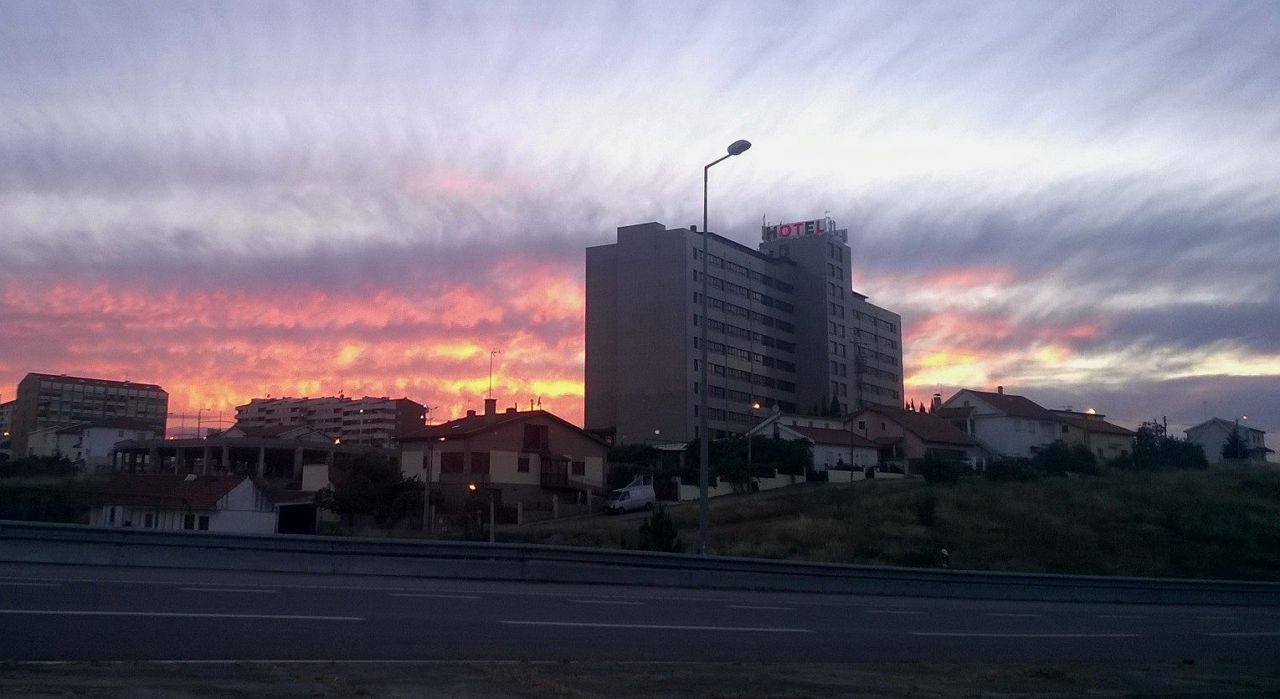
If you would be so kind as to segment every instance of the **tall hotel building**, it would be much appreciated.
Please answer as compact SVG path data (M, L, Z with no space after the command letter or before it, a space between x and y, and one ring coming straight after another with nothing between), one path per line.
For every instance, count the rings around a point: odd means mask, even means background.
M708 425L714 438L743 433L775 407L785 413L824 412L835 399L845 411L868 405L902 406L901 317L868 302L866 297L851 290L851 256L846 230L835 230L831 219L764 227L758 251L713 233L705 236L708 244ZM701 352L703 235L694 228L668 229L656 222L617 228L617 242L586 249L585 427L622 443L693 440L697 435Z

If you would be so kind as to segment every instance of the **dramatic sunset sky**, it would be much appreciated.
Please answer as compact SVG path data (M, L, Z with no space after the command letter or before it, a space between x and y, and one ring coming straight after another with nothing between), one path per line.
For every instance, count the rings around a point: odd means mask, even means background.
M830 217L851 230L855 288L903 315L909 398L1002 384L1049 407L1095 408L1127 427L1163 414L1179 430L1212 414L1280 433L1280 4L1273 2L754 3L634 2L283 3L0 2L0 399L9 400L24 373L37 371L161 383L175 413L232 409L255 396L406 395L449 417L478 404L487 389L489 350L496 350L494 392L502 406L534 400L578 423L582 417L584 247L613 241L615 227L650 220L680 227L701 220L701 167L739 137L755 147L712 171L711 228L754 247L760 222Z

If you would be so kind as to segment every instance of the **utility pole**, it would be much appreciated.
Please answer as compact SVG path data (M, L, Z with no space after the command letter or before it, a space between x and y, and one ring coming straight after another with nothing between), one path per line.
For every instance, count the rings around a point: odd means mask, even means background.
M492 350L489 354L489 385L487 398L492 398L493 378L493 360L494 356L501 353L499 350Z

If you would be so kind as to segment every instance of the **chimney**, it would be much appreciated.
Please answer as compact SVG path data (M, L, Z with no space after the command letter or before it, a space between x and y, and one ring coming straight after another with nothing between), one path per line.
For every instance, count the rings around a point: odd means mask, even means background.
M932 395L931 406L931 412L935 411L941 407L942 403L942 399L940 393L936 393Z
M505 409L505 414L515 414L518 410L514 407L509 407Z
M492 398L486 398L484 402L484 414L487 420L488 421L492 421L496 414L496 399Z
M466 413L466 417L471 418L476 417L476 411L474 410L467 410Z
M1000 386L997 386L997 393L1001 395L1005 394L1004 393L1004 388L1001 384Z

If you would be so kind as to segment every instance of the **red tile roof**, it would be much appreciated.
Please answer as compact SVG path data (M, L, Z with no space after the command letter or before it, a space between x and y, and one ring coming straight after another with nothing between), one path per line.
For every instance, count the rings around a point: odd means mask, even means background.
M556 415L544 410L515 412L499 412L490 417L482 414L460 418L438 425L431 425L405 432L398 436L400 443L446 438L467 437L485 432L501 426L526 420L533 417L546 417L569 429L579 432L587 438L602 445L608 446L603 440Z
M1113 434L1131 437L1135 435L1134 431L1107 422L1099 417L1087 417L1073 412L1052 410L1058 420L1080 429L1099 434Z
M170 509L213 510L219 501L248 477L244 476L198 476L188 480L187 475L163 474L117 474L103 487L102 494L107 504L134 506L150 506Z
M1006 393L989 392L965 389L980 398L996 409L1008 416L1037 420L1055 420L1058 418L1053 413L1025 397Z
M877 446L872 442L855 433L843 430L787 425L782 425L787 428L812 439L816 444L874 448Z
M867 412L878 413L895 422L924 441L928 442L967 446L979 446L977 441L945 420L932 414L914 412L899 408L878 407L865 409L854 416Z

